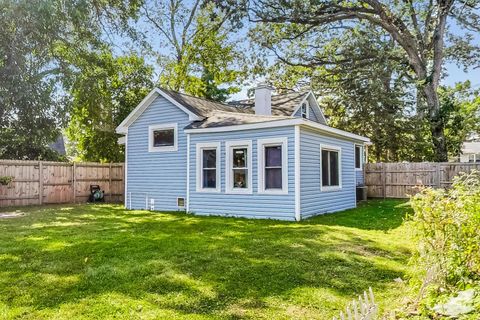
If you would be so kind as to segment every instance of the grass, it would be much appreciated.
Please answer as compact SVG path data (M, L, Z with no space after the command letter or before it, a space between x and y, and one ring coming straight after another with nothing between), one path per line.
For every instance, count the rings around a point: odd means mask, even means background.
M300 223L213 217L200 217L178 213L162 213L143 211L128 211L116 205L89 205L22 208L26 216L0 219L0 319L238 319L243 318L266 319L330 319L359 293L371 286L382 308L398 306L405 285L393 279L406 277L410 246L402 220L408 207L401 200L368 201L356 209L314 218Z

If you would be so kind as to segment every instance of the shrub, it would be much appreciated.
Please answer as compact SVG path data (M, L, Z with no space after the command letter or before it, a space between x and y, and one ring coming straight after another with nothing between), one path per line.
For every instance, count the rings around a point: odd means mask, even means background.
M14 177L10 176L0 176L0 185L8 185L13 181Z
M443 291L454 291L471 286L480 279L480 174L477 170L469 174L462 174L454 180L452 187L448 189L436 189L426 188L412 198L411 201L414 212L410 218L417 243L416 251L411 261L418 267L417 277L423 284L422 291L426 288L433 289L438 292Z

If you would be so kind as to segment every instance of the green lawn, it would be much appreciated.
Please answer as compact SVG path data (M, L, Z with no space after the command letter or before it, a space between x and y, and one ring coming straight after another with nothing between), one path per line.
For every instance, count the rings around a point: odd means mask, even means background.
M406 277L410 246L402 222L408 207L401 200L369 201L356 209L314 218L300 223L213 217L200 217L178 213L154 213L146 211L126 211L121 206L109 205L57 206L14 209L27 213L22 217L0 219L0 319L202 319L222 318L287 319L330 319L359 293L371 286L382 307L392 308L401 303L406 286L393 279Z

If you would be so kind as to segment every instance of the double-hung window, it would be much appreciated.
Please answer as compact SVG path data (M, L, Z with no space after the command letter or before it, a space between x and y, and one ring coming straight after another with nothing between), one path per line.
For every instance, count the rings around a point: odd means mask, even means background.
M250 139L246 141L228 141L225 143L226 149L226 155L225 159L226 163L226 193L252 193L252 143Z
M321 156L320 154L321 162L321 191L332 191L341 189L342 184L341 179L341 148L334 146L321 146Z
M197 156L197 191L202 192L220 192L220 143L199 143L196 148Z
M177 144L177 123L171 123L165 124L153 125L149 126L149 144L148 148L149 152L175 151L178 149Z
M362 169L363 161L363 147L360 145L355 145L355 169L360 170Z
M258 139L258 183L259 193L285 194L288 193L288 161L287 138L274 138L270 139Z

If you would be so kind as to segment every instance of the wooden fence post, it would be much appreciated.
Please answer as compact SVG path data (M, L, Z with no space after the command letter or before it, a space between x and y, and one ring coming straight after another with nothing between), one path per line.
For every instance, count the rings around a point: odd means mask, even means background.
M386 196L386 167L385 163L382 163L382 169L383 185L383 197L385 200Z
M437 188L441 188L441 163L437 163L436 168L436 186Z
M109 166L109 185L108 183L110 198L111 198L110 200L112 201L114 197L113 198L112 185L112 164L110 161Z
M43 191L44 187L43 166L43 162L41 161L39 161L39 201L39 205L42 205L43 201Z
M73 202L76 203L76 162L73 163L72 172L72 179L73 187L72 185L73 197Z

